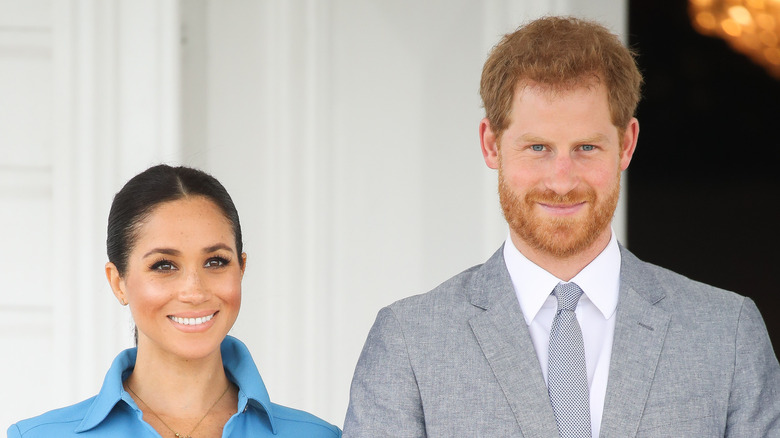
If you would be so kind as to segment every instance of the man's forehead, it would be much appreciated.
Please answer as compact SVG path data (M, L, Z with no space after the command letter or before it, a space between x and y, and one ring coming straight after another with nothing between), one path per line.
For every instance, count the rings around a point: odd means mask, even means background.
M597 74L592 74L570 79L565 81L557 82L543 82L525 78L518 81L515 87L514 94L515 98L521 96L527 92L544 95L552 100L560 97L569 95L575 91L586 90L590 91L604 89L601 78Z

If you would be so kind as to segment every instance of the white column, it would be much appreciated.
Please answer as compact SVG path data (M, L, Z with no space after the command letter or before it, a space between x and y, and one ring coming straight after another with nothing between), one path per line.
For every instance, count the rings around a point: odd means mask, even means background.
M55 51L60 57L56 66L61 95L57 100L55 150L55 252L61 274L55 277L69 279L63 287L72 294L71 299L58 301L56 313L68 329L56 332L61 341L56 343L62 355L69 355L72 367L66 380L72 383L71 393L83 398L95 393L110 362L120 346L128 346L130 337L129 312L119 306L108 288L103 269L106 259L105 230L109 208L113 195L128 178L154 163L178 159L179 106L178 99L179 20L176 1L118 0L113 1L79 0L68 3L54 1L55 33Z
M262 2L214 1L184 2L183 6L185 37L183 74L185 111L183 119L185 144L183 162L205 168L221 180L233 197L241 214L248 265L244 279L242 311L233 333L249 345L274 401L304 409L327 411L333 400L330 389L334 367L339 366L333 355L333 301L331 279L334 271L332 237L334 150L331 129L331 87L330 45L332 39L329 16L333 2L308 0L284 1L279 0Z

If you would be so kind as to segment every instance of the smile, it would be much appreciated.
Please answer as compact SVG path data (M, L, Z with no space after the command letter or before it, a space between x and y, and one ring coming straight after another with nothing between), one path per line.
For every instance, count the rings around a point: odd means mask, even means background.
M585 204L583 201L582 203L572 204L565 204L557 205L540 203L539 205L547 211L554 214L563 215L573 214L579 211Z
M217 314L215 313L204 317L192 318L186 318L178 317L171 315L167 317L175 322L184 325L199 325L209 321Z

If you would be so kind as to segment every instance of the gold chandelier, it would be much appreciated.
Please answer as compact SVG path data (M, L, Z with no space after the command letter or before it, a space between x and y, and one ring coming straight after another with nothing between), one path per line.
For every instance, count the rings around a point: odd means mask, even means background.
M720 37L727 41L733 48L745 54L755 62L763 67L773 76L780 79L780 0L689 0L689 14L695 29L701 34Z

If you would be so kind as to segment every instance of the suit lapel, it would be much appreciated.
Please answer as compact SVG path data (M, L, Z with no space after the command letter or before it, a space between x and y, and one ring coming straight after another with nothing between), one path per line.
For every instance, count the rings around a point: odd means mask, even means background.
M495 376L499 383L525 438L558 437L557 427L547 391L532 342L504 262L502 246L483 266L470 285L472 304L486 310L469 321L472 330Z
M616 323L601 431L601 437L626 437L635 436L653 380L670 319L670 314L654 305L666 295L657 285L657 281L642 268L642 262L621 246L622 257L620 294L616 313Z

